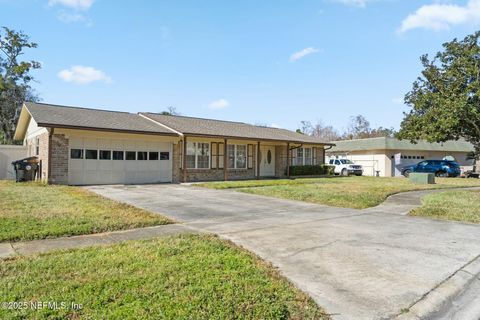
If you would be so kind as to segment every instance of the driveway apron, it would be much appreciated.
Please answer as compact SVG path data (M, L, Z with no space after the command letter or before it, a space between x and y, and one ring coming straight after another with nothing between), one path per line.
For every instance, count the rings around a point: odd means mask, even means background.
M104 196L165 215L193 228L214 233L231 240L272 263L297 286L309 294L336 319L385 319L394 317L420 300L429 292L480 255L480 226L476 225L433 220L396 214L388 206L378 207L374 210L359 210L339 208L253 195L227 190L213 190L184 185L144 185L140 186L93 186L88 189Z

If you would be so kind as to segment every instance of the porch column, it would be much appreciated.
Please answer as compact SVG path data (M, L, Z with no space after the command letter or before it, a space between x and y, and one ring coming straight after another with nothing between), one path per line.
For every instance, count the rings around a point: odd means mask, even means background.
M228 174L227 170L228 160L227 150L228 150L227 146L228 140L226 139L224 139L224 162L223 166L224 176L224 181L227 181L228 179Z
M291 143L287 142L287 158L286 156L287 164L287 178L291 177L290 176L290 144Z
M182 159L183 165L182 163L183 171L183 182L186 183L187 181L187 167L186 163L187 163L186 159L187 149L187 138L188 137L184 136L183 143L183 155Z
M258 141L257 144L257 153L256 162L257 172L256 178L259 179L260 179L260 163L261 159L260 152L260 141Z

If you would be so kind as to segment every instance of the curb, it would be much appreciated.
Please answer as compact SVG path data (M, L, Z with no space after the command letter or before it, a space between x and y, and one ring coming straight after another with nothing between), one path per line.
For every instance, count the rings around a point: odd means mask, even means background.
M408 308L408 312L401 314L394 318L395 320L420 319L424 319L435 318L434 315L442 311L442 308L446 306L453 298L463 291L468 284L476 279L480 274L480 255L479 255L465 265L415 302Z

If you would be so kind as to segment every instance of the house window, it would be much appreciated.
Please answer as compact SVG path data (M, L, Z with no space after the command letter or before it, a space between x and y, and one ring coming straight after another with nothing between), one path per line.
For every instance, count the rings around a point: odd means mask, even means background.
M113 160L123 160L124 158L124 152L122 151L113 151Z
M305 148L304 151L304 165L312 165L312 149L310 148Z
M134 151L126 151L126 160L136 160L136 152Z
M186 161L188 169L206 169L210 168L210 144L208 143L191 142L187 142L187 150Z
M39 156L40 144L40 139L38 138L36 138L35 143L35 155L38 156Z
M160 152L160 160L169 160L169 154L171 153L167 152Z
M149 152L149 160L159 160L159 152Z
M147 160L147 152L143 151L139 151L138 153L137 151L137 160L142 160L140 161Z
M85 159L90 159L94 160L98 159L98 151L96 150L91 150L87 149L86 151L85 149Z
M109 150L100 150L99 155L99 159L102 160L111 160L111 151Z
M83 149L71 149L70 152L70 158L73 159L83 159Z
M254 161L253 162L254 152L253 153L254 146L250 144L249 143L247 152L248 158L247 163L248 161L248 169L252 169Z
M227 145L227 146L228 168L233 169L246 169L247 167L247 146L245 145Z
M300 148L296 149L296 155L294 149L294 156L292 159L292 164L297 166L312 165L313 163L313 159L314 157L312 148Z
M219 151L218 148L219 144L215 142L214 141L211 145L211 158L212 156L211 164L211 168L214 169L218 168L218 159L219 161L218 152Z

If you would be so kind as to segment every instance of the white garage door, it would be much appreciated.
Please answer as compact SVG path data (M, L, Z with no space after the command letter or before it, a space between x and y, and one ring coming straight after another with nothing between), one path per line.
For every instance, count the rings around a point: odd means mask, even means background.
M69 153L69 184L76 185L105 184L135 184L168 182L172 182L172 143L134 140L79 138L71 137L69 143L70 148Z
M393 171L395 177L400 176L402 176L402 169L407 166L414 165L422 161L426 158L425 157L416 155L403 155L402 153L400 163L396 163L395 156L393 155L391 156L392 166L392 173Z

